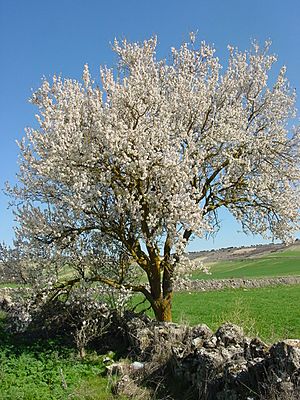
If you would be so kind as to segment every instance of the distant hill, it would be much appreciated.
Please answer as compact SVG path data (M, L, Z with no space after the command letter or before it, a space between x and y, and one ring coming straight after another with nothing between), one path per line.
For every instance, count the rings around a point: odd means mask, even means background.
M208 263L217 261L226 260L235 260L249 258L254 258L260 256L266 255L270 253L274 253L283 251L296 246L300 251L300 241L298 238L295 242L289 245L283 244L273 244L275 243L257 245L249 246L236 247L232 247L217 249L195 252L189 252L188 255L191 260L200 259L204 262Z

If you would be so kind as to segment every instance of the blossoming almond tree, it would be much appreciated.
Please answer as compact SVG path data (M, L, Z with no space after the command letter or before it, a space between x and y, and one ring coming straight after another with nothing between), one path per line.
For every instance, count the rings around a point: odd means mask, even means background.
M142 43L114 42L113 48L119 59L118 69L100 68L101 82L100 88L92 81L87 64L84 68L83 83L54 76L52 82L44 80L41 87L33 94L32 101L38 108L38 129L28 129L26 137L20 144L20 185L11 190L18 200L17 216L19 223L17 234L31 250L45 248L51 254L64 254L71 258L76 253L78 275L55 288L75 285L81 279L103 282L116 288L122 287L143 293L150 303L157 319L161 321L171 321L171 305L173 286L184 249L192 236L203 236L216 230L219 226L218 213L222 207L227 208L241 224L245 231L288 240L298 227L299 193L299 128L288 132L288 122L295 114L295 94L290 90L283 66L272 86L268 82L268 74L277 57L269 54L269 42L261 49L255 42L249 52L241 52L229 46L229 64L223 71L213 48L203 42L197 47L192 34L190 43L185 43L177 50L173 48L170 61L157 60L155 53L157 42L155 37ZM124 282L124 274L132 262L146 273L149 284ZM111 260L115 251L122 256L115 265L115 274L105 272L105 260Z

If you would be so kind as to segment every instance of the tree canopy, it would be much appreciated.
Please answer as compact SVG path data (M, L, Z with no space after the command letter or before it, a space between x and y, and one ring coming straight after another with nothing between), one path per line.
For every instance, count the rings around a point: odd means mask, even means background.
M59 254L75 259L82 278L99 280L116 287L124 285L147 296L158 320L170 320L173 285L184 249L193 235L202 237L219 229L218 211L223 207L227 208L240 223L245 231L288 240L299 226L299 128L289 129L289 120L295 116L295 94L289 87L285 67L281 68L272 85L269 76L276 57L269 53L269 42L261 48L254 42L250 51L241 52L230 46L228 64L223 69L214 48L202 42L198 46L192 34L190 43L183 43L178 50L172 47L170 61L156 59L156 37L142 43L114 42L113 49L118 58L117 69L100 68L101 82L98 86L91 78L88 66L84 67L83 82L54 76L52 82L45 80L31 98L38 108L38 128L27 128L26 138L20 143L20 184L10 190L18 201L17 216L19 224L17 234L30 251L39 254L46 252L49 257ZM132 262L144 270L150 285L125 283L124 276Z

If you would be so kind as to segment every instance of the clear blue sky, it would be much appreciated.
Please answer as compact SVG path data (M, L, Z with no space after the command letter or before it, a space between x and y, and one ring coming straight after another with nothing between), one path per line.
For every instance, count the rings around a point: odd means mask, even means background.
M33 125L35 109L28 102L32 88L37 88L43 75L49 77L55 74L61 74L66 77L81 78L84 63L88 63L93 74L98 74L100 64L113 65L114 59L109 43L116 37L121 38L125 37L132 41L142 40L156 33L159 39L159 56L167 56L171 46L179 46L182 41L188 38L188 32L198 30L198 38L215 44L218 56L225 62L227 51L227 44L233 44L242 49L248 48L251 39L255 38L262 42L270 38L273 42L272 51L280 56L278 65L287 64L290 85L300 91L300 0L252 0L247 2L240 0L187 0L183 1L169 0L126 0L103 1L99 0L0 0L0 77L1 81L0 100L0 186L3 190L5 181L15 182L18 149L14 141L24 136L24 127ZM195 240L190 247L191 250L260 243L264 241L259 237L246 236L238 232L239 227L227 214L222 214L223 226L214 240L206 241ZM11 242L13 235L13 217L11 211L7 210L8 200L1 191L0 196L0 241ZM300 98L296 103L299 109Z

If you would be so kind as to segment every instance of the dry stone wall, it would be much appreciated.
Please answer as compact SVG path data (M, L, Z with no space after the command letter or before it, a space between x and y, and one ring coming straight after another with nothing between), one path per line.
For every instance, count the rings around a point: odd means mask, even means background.
M176 290L182 291L186 290L195 291L209 291L226 289L249 288L247 289L256 288L280 285L287 285L300 284L300 276L291 276L287 277L260 278L243 279L241 278L227 279L220 279L198 280L187 280L183 282Z
M229 323L222 325L216 332L212 332L206 325L200 325L193 327L189 327L172 323L160 323L152 320L131 315L126 319L125 330L131 351L131 356L134 361L139 363L139 376L144 374L144 380L149 379L149 370L153 378L153 370L160 368L171 377L171 381L181 385L181 398L190 398L202 400L248 400L277 399L283 400L300 399L300 340L296 339L283 340L269 347L258 338L250 338L244 335L242 328ZM127 365L125 382L130 380L130 376L136 376L136 368Z

